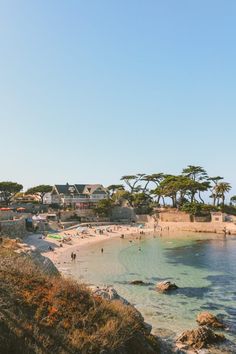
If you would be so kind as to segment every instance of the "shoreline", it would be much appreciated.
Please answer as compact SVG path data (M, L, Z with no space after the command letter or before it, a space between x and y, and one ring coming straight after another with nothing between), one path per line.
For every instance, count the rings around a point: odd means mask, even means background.
M215 235L218 239L224 237L222 227L215 229L214 225L212 229L199 230L196 226L190 229L181 227L180 223L160 223L158 229L154 229L152 224L147 224L142 228L135 226L130 226L126 224L119 225L109 224L104 226L100 226L87 228L85 233L78 231L77 227L55 232L55 234L69 238L69 241L63 243L55 239L47 237L43 238L42 234L32 234L24 237L23 242L39 252L44 256L50 259L58 269L63 275L63 271L60 266L60 260L65 261L65 255L68 260L68 253L78 251L82 248L104 241L119 237L127 238L128 237L137 239L138 238L150 236L157 237L171 237L172 235L181 236L191 233L197 236L200 233ZM225 236L228 238L236 236L236 231L232 230L232 234ZM102 234L96 233L99 228L103 230ZM53 250L53 251L49 249L50 246Z
M58 240L46 238L45 239L41 239L39 234L34 234L27 237L24 241L31 245L45 257L49 258L53 263L60 273L60 274L66 278L71 278L71 274L66 271L65 265L70 259L70 253L79 251L83 247L87 248L89 245L93 245L104 241L119 237L123 234L127 240L134 238L138 239L140 235L142 238L153 236L160 237L160 231L155 233L152 227L145 227L141 229L131 226L121 225L118 230L114 230L111 232L105 232L100 235L94 232L96 229L90 229L88 234L83 238L75 235L76 229L69 230L65 230L57 234L68 234L72 232L74 234L74 238L72 238L71 244L63 244L63 247L59 247L60 243ZM175 235L182 235L195 234L197 238L199 232L188 231L170 230L167 233L166 230L162 230L162 237L171 237ZM166 342L166 338L157 334L153 334L162 342L170 348L167 349L175 349L170 353L174 353L178 348L173 340ZM217 239L221 240L224 236L219 233L210 233L206 234L206 240L211 235ZM53 247L55 247L54 251L46 250L49 244ZM216 353L216 348L214 348L212 352L209 348L209 353ZM221 352L220 346L217 350L222 353L227 353L223 350ZM114 227L114 225L106 225L106 228L110 227ZM144 234L139 235L142 230ZM226 237L230 239L230 235ZM88 285L86 281L84 283ZM184 353L188 352L182 351Z
M88 228L88 232L83 234L77 231L77 229L64 230L59 232L54 232L57 234L71 239L67 242L62 243L56 239L53 239L48 237L42 238L42 234L33 234L26 236L22 241L34 249L38 251L45 257L49 258L54 264L58 269L61 274L61 269L57 262L71 252L75 252L84 247L97 243L119 237L122 238L122 234L124 238L130 237L131 238L156 234L157 237L161 233L154 232L153 228L149 227L144 227L141 229L137 227L124 225L115 226L110 224L103 227L104 230L102 234L96 233L97 229L103 229L100 227L96 227ZM111 230L110 232L106 231L107 229ZM49 249L50 246L53 250L53 251ZM141 235L140 232L144 232Z

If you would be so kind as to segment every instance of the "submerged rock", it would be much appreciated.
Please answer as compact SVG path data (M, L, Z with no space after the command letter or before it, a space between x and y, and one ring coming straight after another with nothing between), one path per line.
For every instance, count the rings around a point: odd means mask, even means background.
M178 289L178 286L176 284L172 283L169 281L162 281L164 282L159 282L156 286L157 290L160 292L166 292Z
M216 316L208 312L203 312L199 314L198 315L196 320L200 326L206 325L215 328L225 328L225 325L221 322L218 320Z
M184 331L176 340L176 344L181 344L188 348L200 349L210 347L208 346L213 345L216 343L221 342L225 340L225 336L222 334L216 334L213 330L206 326L202 326L196 329Z
M129 284L132 285L150 285L146 283L141 280L132 280L134 281L130 281Z

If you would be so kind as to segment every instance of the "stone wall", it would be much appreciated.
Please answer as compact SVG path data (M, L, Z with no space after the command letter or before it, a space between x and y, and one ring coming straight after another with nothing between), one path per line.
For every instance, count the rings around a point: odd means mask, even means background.
M165 222L191 222L190 215L184 212L178 211L162 211L159 215L159 217L160 221Z
M0 235L12 238L23 238L26 234L26 229L25 220L23 217L22 219L12 220L1 220L0 223Z
M0 211L0 221L3 220L11 220L18 214L12 211Z
M179 232L183 231L194 232L211 233L215 233L224 234L224 230L226 227L227 233L229 230L232 235L236 234L236 226L234 223L230 222L165 222L159 221L160 222L158 224L162 227L163 231L167 230L174 232Z
M75 209L77 210L69 211L61 211L61 213L60 218L62 222L65 221L72 220L74 216L76 220L76 216L82 218L94 218L96 217L95 213L93 209Z
M136 221L136 216L133 209L128 207L115 207L114 209L113 207L111 218L112 221L125 220L132 220Z
M76 212L77 215L81 217L94 217L96 216L95 211L94 209L77 209Z
M193 218L195 222L210 222L211 220L211 215L208 215L204 216L194 216L194 218Z
M147 215L136 215L136 222L139 223L144 223L153 224L157 221L151 216Z

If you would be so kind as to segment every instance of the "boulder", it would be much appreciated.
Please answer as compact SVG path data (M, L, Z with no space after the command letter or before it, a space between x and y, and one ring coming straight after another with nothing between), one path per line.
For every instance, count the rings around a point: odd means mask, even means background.
M158 291L163 293L166 292L178 289L178 286L176 284L172 283L169 281L162 281L164 282L159 282L156 286L156 287Z
M208 312L203 312L199 314L198 315L196 320L200 326L206 325L211 327L214 328L225 328L225 325L221 322L218 320L216 316Z
M196 329L184 331L176 340L177 344L179 344L183 345L188 348L200 349L209 347L209 346L225 340L225 336L221 334L217 334L210 329L210 328L206 326L202 326Z
M57 268L54 264L49 258L42 255L34 246L30 246L22 243L18 249L15 252L19 254L20 256L31 259L34 264L39 267L39 269L45 273L46 274L52 276L60 276L60 274Z
M130 281L129 284L132 285L146 285L146 283L141 280L132 280L134 281Z
M89 288L91 291L93 296L97 296L110 301L115 300L120 300L123 304L128 305L130 305L130 303L125 299L119 295L115 289L111 286L89 286Z
M27 252L27 254L31 259L35 265L36 265L46 274L52 276L60 276L60 274L58 270L52 261L47 257L43 256L40 252L36 251L31 251Z
M140 312L124 298L119 295L115 289L111 286L96 286L92 285L88 287L92 293L92 295L96 297L100 297L103 299L110 301L118 300L122 302L124 305L128 306L132 306L133 309L136 317L139 321L143 322L143 328L146 334L148 335L150 334L152 330L152 326L144 321L144 319Z
M152 329L152 325L148 324L149 323L144 322L144 326L146 334L149 334L147 335L151 334Z

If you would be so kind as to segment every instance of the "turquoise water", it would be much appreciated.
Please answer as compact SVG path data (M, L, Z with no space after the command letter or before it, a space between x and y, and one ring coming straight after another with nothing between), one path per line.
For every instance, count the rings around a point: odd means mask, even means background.
M194 234L196 235L179 235L175 237L166 236L157 238L149 237L142 240L134 239L130 242L131 238L123 239L112 239L82 248L78 253L78 262L69 266L71 274L78 280L87 283L113 285L118 292L140 310L146 321L152 324L153 332L170 339L184 330L196 327L196 315L201 311L209 311L224 319L229 328L227 335L231 341L236 342L236 237L224 239L222 236ZM169 295L158 293L155 289L155 283L167 279L174 282L181 288ZM135 286L128 283L133 280L142 280L151 284L147 286ZM105 250L101 254L101 248Z

